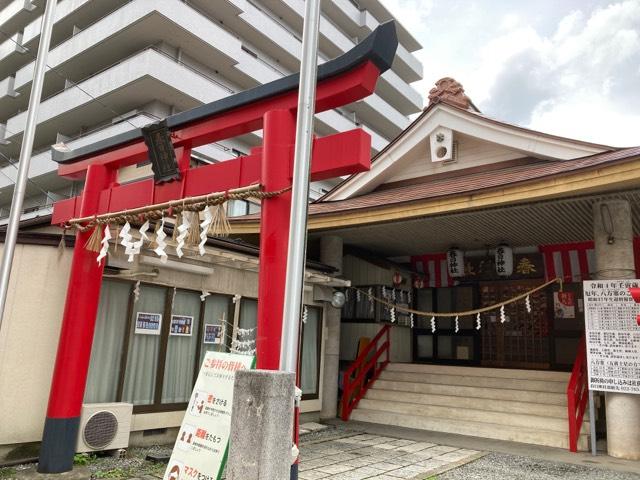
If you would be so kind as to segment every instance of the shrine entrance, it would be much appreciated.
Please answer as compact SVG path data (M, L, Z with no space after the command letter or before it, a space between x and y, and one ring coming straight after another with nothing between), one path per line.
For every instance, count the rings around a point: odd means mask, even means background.
M294 74L200 107L176 114L154 124L73 151L54 149L52 156L59 164L58 175L86 182L81 196L58 202L54 205L52 224L77 231L76 241L40 454L39 469L40 473L58 473L72 470L103 273L112 238L124 246L131 263L146 241L153 242L160 266L167 263L169 253L182 260L184 244L191 239L202 257L209 233L221 233L229 228L220 206L230 199L253 197L261 201L261 232L256 337L257 369L280 370L285 284L291 211L291 192L298 98L299 74ZM314 112L329 110L372 95L381 74L391 67L398 44L394 22L382 24L351 51L318 67ZM316 181L364 171L370 168L371 137L362 128L314 139L309 181ZM263 145L253 149L249 155L216 164L191 166L192 148L262 130ZM117 182L120 169L151 162L153 176L124 184ZM165 218L175 230L174 245L166 241ZM159 331L161 319L157 317L153 323ZM132 234L137 226L139 239Z

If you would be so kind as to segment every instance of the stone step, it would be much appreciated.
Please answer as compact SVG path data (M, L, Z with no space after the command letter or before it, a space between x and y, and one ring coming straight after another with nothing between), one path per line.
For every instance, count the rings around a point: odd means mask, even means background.
M565 382L540 380L531 380L508 378L484 377L479 377L472 375L451 375L431 373L419 373L401 372L385 369L379 378L386 380L401 381L407 382L446 385L469 386L479 386L487 388L506 389L534 391L557 393L562 393L566 391L567 385Z
M385 400L377 400L364 398L359 403L358 407L363 409L404 414L413 416L466 421L473 423L488 423L503 426L521 427L533 430L545 430L568 433L568 419L536 415L520 414L473 409L460 407L455 404L448 406L429 405L400 402L392 402Z
M467 386L453 385L387 380L380 378L374 384L373 389L388 390L392 390L396 392L407 392L443 395L459 397L481 398L524 402L563 406L565 409L567 404L566 393L548 392L494 388L489 388L477 385L481 382L476 382L475 386Z
M556 405L545 403L538 403L488 398L480 398L468 396L455 396L439 394L431 394L404 392L400 395L394 390L381 390L376 383L366 394L366 399L407 403L419 406L425 405L448 406L454 405L459 408L468 408L476 410L510 413L537 415L558 418L566 420L567 416L567 408L563 405Z
M514 369L508 369L477 367L449 366L443 365L402 363L390 363L386 368L387 371L392 371L412 373L430 373L448 375L454 375L501 378L508 378L528 380L536 380L557 381L567 383L570 377L570 373L566 372Z
M567 434L562 432L503 425L446 418L438 418L416 415L410 415L394 412L373 410L360 407L352 412L351 418L356 421L398 426L417 429L487 438L540 445L568 449L569 438ZM588 436L583 433L578 440L578 448L583 451L588 449Z

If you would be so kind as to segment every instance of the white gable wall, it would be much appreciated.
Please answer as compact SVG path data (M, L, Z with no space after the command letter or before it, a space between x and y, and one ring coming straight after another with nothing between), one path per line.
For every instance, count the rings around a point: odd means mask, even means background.
M454 133L454 141L458 143L457 150L457 160L445 162L431 162L430 144L425 141L423 145L412 151L404 167L394 175L389 178L385 183L389 183L419 177L485 165L521 158L526 156L520 151L484 141L465 135Z
M420 117L392 143L375 158L370 170L351 177L328 194L322 199L329 201L346 199L373 191L381 184L445 171L465 168L518 158L530 157L553 160L567 160L597 154L612 148L549 135L494 121L479 114L464 111L442 103L431 108ZM460 160L454 165L427 166L429 135L440 126L453 130L455 139L461 139Z

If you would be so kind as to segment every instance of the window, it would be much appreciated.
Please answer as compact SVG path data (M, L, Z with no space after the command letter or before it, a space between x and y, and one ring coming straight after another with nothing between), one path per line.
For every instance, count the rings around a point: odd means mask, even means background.
M226 332L231 330L229 320L232 315L233 304L229 295L211 294L201 301L199 292L140 283L138 300L134 302L134 283L126 281L103 279L85 398L87 403L124 401L134 403L136 412L171 410L183 408L188 400L204 354L209 350L228 351L230 345ZM206 338L204 332L210 332Z
M84 401L88 403L113 402L117 400L118 396L119 375L121 358L128 316L129 302L125 300L131 296L132 287L131 283L104 280L101 290L100 302L96 320L96 325ZM109 308L105 308L108 304Z
M302 331L300 367L300 382L304 400L309 399L317 399L319 395L320 356L321 346L322 309L317 307L304 306L307 310L307 316L306 323L302 323Z
M113 402L129 402L134 404L134 412L139 413L182 409L188 401L203 358L207 351L249 351L255 349L255 330L257 323L257 299L243 297L240 301L236 327L234 331L234 306L231 295L210 294L202 301L199 292L140 283L138 301L134 301L135 282L121 280L103 279L88 378L84 401L88 403ZM319 394L320 352L322 337L322 308L307 306L307 321L301 328L301 384L304 399L316 399Z

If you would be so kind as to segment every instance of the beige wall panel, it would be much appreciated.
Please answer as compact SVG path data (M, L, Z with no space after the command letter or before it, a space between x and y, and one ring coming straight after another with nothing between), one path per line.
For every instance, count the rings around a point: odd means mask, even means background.
M41 440L51 379L54 365L72 255L72 249L67 249L60 258L55 247L18 244L16 248L4 320L0 334L0 445Z

